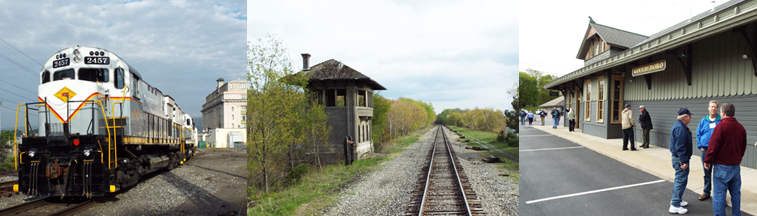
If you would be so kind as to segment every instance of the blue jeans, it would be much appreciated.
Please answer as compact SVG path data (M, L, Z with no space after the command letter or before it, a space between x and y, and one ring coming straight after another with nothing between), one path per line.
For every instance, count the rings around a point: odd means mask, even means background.
M711 187L712 189L711 179L712 167L710 170L704 169L704 186L703 193L709 196L711 195ZM707 146L706 148L705 146L701 152L701 158L703 166L704 168L704 161L703 163L707 150Z
M525 125L525 116L524 116L522 117L521 118L521 125Z
M559 117L553 117L553 128L557 128L557 127L559 124Z
M713 173L713 194L712 201L714 214L717 216L725 216L726 214L725 208L726 204L726 190L730 191L732 206L732 216L740 216L740 202L741 194L740 190L741 186L740 165L722 165L713 163L714 170Z
M680 204L682 200L682 196L686 188L688 182L688 178L690 167L685 170L681 169L679 162L682 160L677 156L672 156L672 166L675 170L675 177L674 184L673 193L671 201L671 205L675 207L681 207Z

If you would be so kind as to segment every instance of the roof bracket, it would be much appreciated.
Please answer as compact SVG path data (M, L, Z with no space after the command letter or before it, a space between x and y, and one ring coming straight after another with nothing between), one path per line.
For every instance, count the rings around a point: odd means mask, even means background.
M746 25L745 25L733 29L732 32L739 34L743 40L747 45L747 51L749 52L749 56L751 59L753 67L754 75L757 76L757 59L755 59L755 44L752 43L747 34L746 29ZM754 26L756 27L752 29L757 33L757 26Z
M651 74L647 74L645 75L644 76L645 80L649 91L650 90L651 90L652 79L651 78Z
M683 69L683 72L686 78L687 82L688 85L691 86L691 77L692 71L691 67L693 55L692 51L691 44L687 44L686 46L685 44L685 50L688 51L688 55L676 55L676 51L677 49L672 52L667 52L667 54L671 57L676 59Z

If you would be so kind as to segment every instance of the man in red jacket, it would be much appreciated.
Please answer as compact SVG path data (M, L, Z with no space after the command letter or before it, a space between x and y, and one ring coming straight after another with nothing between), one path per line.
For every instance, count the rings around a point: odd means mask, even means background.
M740 199L741 195L740 190L741 184L740 167L740 163L745 153L746 145L747 145L745 128L734 118L735 109L732 103L723 103L720 108L722 120L714 129L704 161L704 165L707 170L714 169L712 174L713 178L712 182L713 186L713 211L716 216L725 215L726 197L726 190L730 191L732 206L732 215L740 215Z

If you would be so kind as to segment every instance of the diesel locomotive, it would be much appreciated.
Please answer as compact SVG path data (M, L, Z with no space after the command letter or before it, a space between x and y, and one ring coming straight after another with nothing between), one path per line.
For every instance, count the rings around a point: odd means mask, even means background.
M169 170L182 164L196 152L196 131L192 118L181 110L174 99L146 82L138 71L115 54L107 50L94 47L76 46L61 50L48 59L41 70L38 91L38 101L17 105L16 122L22 120L23 129L16 128L16 133L22 136L20 140L14 140L14 152L19 182L14 189L27 195L40 196L83 197L88 198L102 196L136 184L143 175L162 170ZM36 113L39 128L37 132L32 130L29 114Z

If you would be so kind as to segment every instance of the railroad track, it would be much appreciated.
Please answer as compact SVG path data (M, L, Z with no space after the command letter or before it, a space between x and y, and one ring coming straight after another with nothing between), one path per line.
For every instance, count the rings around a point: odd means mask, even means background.
M73 215L91 207L96 203L92 200L86 200L75 202L64 202L54 201L58 197L54 198L43 197L32 201L0 210L0 215L69 215Z
M428 162L423 168L426 172L418 179L411 201L406 210L406 215L481 215L485 214L482 209L481 204L471 186L456 156L454 151L447 140L447 137L441 125L435 134L434 145L430 152Z
M15 181L0 182L0 197L10 197L10 196L19 194L18 192L14 192L13 190L13 186L14 184L18 184L18 180L13 180Z

